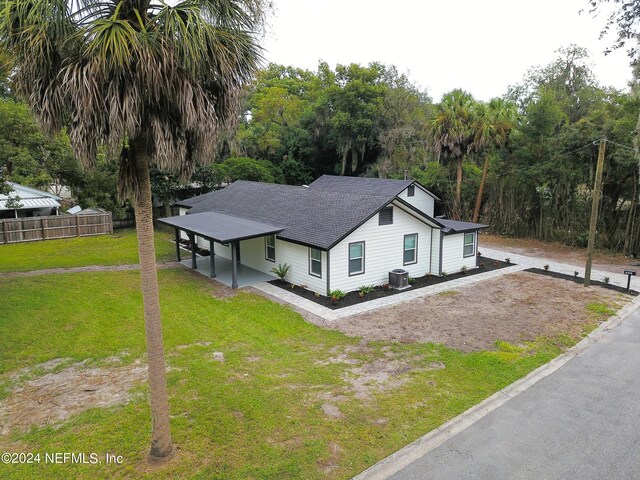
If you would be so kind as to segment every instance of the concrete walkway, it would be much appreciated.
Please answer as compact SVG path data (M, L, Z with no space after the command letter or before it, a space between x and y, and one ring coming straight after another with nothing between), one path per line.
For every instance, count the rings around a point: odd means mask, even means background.
M640 479L640 374L640 298L636 298L614 317L602 325L569 351L437 429L355 477L359 480L388 479L401 480L426 479Z
M252 286L261 291L309 312L327 321L334 321L354 315L427 296L436 294L443 291L455 289L530 268L542 268L548 264L551 271L572 275L577 270L580 276L584 277L584 267L561 263L542 257L537 258L519 255L505 251L480 247L479 249L484 256L503 261L509 257L514 266L448 281L433 286L412 290L346 307L333 310L268 283L260 283ZM620 286L626 287L627 276L622 274L593 270L591 279L602 281L606 275L610 278L610 283ZM631 288L640 291L640 277L632 277Z

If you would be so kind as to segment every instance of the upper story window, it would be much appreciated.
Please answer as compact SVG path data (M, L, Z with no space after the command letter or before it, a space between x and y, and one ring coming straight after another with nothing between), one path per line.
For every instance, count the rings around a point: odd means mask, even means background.
M393 224L393 207L386 207L382 209L381 209L379 213L379 225L388 225Z
M272 262L275 262L275 235L272 234L265 237L265 259Z
M415 185L410 185L407 190L407 196L410 197L414 196L415 194Z
M475 232L473 233L464 233L464 257L474 256L475 252L475 240L476 236Z

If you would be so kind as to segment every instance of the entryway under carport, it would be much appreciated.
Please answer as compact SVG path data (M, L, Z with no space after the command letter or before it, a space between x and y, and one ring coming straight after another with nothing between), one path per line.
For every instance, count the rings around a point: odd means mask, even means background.
M237 264L237 286L233 287L233 270L231 260L221 256L215 256L215 275L211 276L211 259L207 256L197 256L196 261L197 266L196 271L202 274L213 278L219 282L227 286L234 288L240 288L257 284L258 283L273 280L277 278L273 275L259 271L242 264ZM186 260L182 260L180 263L192 269L192 258Z
M159 219L160 222L175 228L176 253L178 261L181 261L180 248L180 231L186 232L190 240L191 246L191 259L180 262L234 288L250 285L275 278L270 275L241 264L239 260L239 241L280 233L284 228L255 221L227 215L215 212L202 212L204 213L189 214ZM196 253L196 236L209 240L210 257L198 257ZM221 244L229 244L231 251L231 259L216 256L214 242Z

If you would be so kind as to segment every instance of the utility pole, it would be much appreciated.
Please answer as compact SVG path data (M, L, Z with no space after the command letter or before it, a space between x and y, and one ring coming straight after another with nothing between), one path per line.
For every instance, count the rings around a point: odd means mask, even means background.
M587 252L587 259L585 268L584 285L587 288L590 284L591 270L595 243L595 239L598 215L602 186L602 182L606 142L606 138L602 138L600 141L597 164L594 189L593 194L589 233Z

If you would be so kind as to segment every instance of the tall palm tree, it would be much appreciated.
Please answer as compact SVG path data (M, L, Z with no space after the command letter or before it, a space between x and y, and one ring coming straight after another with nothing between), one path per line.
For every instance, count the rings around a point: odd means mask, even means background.
M471 148L475 151L484 151L485 156L481 180L477 196L472 220L475 224L478 220L483 197L485 185L490 163L490 159L496 148L504 145L511 130L516 122L517 112L517 108L512 102L508 102L501 98L494 98L488 104L482 103L478 103L474 111L473 125L474 135Z
M17 92L26 99L46 133L54 133L66 125L76 157L87 167L94 165L98 146L104 145L108 154L119 162L119 191L133 200L137 231L149 371L152 436L149 459L160 461L171 457L174 449L171 441L157 275L156 270L149 171L150 165L188 175L196 163L213 158L217 133L235 119L237 94L259 66L261 52L256 39L263 20L263 0L186 0L169 5L160 0L1 0L0 40L15 61L14 84Z
M472 116L475 102L470 93L457 89L444 95L440 103L436 105L434 115L430 120L428 124L429 135L432 141L434 150L439 157L443 153L451 162L455 162L456 168L456 191L453 212L455 218L460 218L461 202L462 170L464 156L468 155L473 139Z

